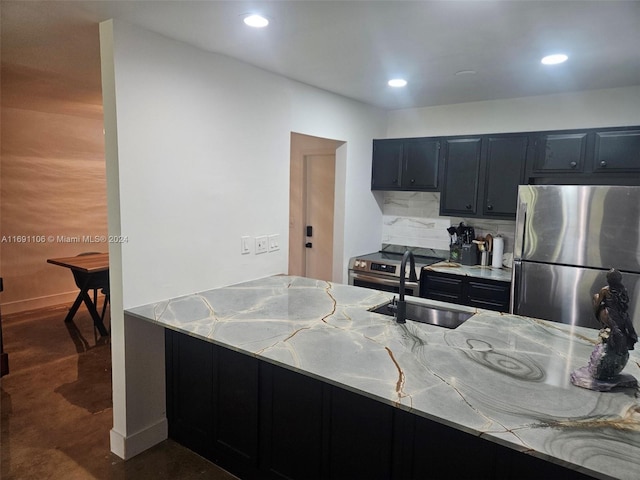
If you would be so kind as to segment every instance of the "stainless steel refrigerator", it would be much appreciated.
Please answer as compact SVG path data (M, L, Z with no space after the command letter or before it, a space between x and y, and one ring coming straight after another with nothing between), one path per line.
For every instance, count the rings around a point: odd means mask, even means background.
M629 293L629 313L636 330L640 332L640 187L610 186L575 186L527 185L519 187L512 280L511 313L586 327L601 328L593 313L592 298L606 283L606 272L613 267L622 272L622 281Z

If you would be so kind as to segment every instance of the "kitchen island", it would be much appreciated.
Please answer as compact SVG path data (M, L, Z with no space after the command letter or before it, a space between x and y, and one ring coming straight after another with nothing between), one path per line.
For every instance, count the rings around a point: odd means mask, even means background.
M167 380L170 435L217 462L226 449L246 464L233 472L244 478L256 477L279 478L349 478L349 461L363 479L369 471L381 478L439 478L448 474L448 478L542 478L562 472L564 478L579 478L580 473L598 478L636 479L640 477L640 405L635 388L599 394L570 384L569 373L587 362L597 336L595 330L454 305L448 307L477 313L455 330L411 322L399 325L390 317L368 311L388 301L393 294L297 277L275 276L130 309L125 313L167 328ZM634 350L625 371L640 379L640 358ZM417 302L445 306L440 302L411 298ZM212 405L225 407L222 414L211 411Z

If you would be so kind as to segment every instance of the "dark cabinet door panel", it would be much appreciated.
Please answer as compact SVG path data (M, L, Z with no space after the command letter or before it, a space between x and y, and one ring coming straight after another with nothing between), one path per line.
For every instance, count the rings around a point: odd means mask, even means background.
M567 133L547 134L541 135L537 141L537 150L534 165L534 172L571 172L578 173L583 171L585 162L587 135L586 131L579 133Z
M488 441L480 442L477 437L417 416L415 417L414 452L412 466L412 478L419 479L450 479L489 479L494 478L496 455L496 446Z
M209 453L212 440L213 420L214 413L213 376L214 367L213 356L213 345L194 338L167 330L165 334L165 340L167 351L167 414L169 422L169 435L195 451L205 456Z
M523 182L529 137L525 136L513 136L491 137L487 138L486 145L487 150L484 189L483 216L497 216L515 218L516 210L518 185Z
M480 171L481 137L471 137L458 139L444 139L443 144L444 159L443 166L443 177L440 210L440 215L475 215L477 211L478 187Z
M393 411L389 406L345 390L335 388L331 390L330 438L329 457L330 461L329 472L329 479L365 479L369 480L393 478L392 473Z
M473 297L491 299L497 300L508 299L509 296L510 284L506 282L499 282L486 279L487 280L468 280L468 294Z
M448 294L454 298L463 294L463 279L458 276L435 272L431 272L423 271L420 282L421 284L420 292L421 296L425 296L429 293L441 293Z
M374 190L390 190L399 189L400 185L402 170L403 146L402 141L396 140L373 140L373 147L372 170L371 188Z
M229 455L242 457L250 463L257 465L258 451L258 359L223 348L216 347L214 384L216 397L215 421L214 432L218 450L226 450Z
M309 377L280 368L264 365L262 370L263 406L262 420L264 424L262 435L263 469L268 470L275 478L290 479L322 479L323 423L323 384Z
M596 132L595 137L595 151L593 167L594 172L602 173L609 172L613 173L618 172L630 172L640 173L640 130L629 130L625 131L618 131Z
M402 178L402 185L404 190L418 190L437 189L438 185L439 146L440 144L439 140L431 139L422 139L418 140L409 140L404 143L404 156L405 160Z

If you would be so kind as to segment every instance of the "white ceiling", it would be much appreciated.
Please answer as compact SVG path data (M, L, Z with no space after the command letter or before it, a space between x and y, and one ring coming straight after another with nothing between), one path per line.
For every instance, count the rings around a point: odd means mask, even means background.
M111 18L117 18L207 50L224 54L279 74L359 101L389 109L417 107L635 85L640 85L640 1L488 1L328 1L156 1L152 0L120 1L27 2L3 0L1 6L3 60L29 43L43 43L81 26ZM242 13L260 12L272 21L266 29L250 29L242 23ZM570 61L558 66L544 66L539 63L542 56L554 52L567 52ZM387 79L399 76L406 78L410 84L403 90L386 86ZM474 70L476 74L454 75L463 70Z

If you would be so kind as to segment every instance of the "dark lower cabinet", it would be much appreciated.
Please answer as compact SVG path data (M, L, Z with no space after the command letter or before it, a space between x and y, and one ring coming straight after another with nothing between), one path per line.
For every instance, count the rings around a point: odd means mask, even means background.
M411 479L520 479L549 478L578 479L590 478L572 470L524 454L367 397L235 351L166 329L167 411L170 437L243 479L328 479L332 480Z
M183 334L166 331L165 339L167 375L167 415L169 423L169 436L204 457L225 468L231 468L242 478L256 478L258 455L259 422L258 411L259 392L258 373L259 361L252 357L235 352Z
M167 412L169 423L169 436L187 447L203 456L209 458L212 451L213 435L213 412L214 408L213 375L213 357L214 345L185 335L166 332L165 337L167 374L166 378L167 386Z
M505 312L509 312L510 294L510 282L501 281L497 280L423 270L420 279L420 297L491 310Z
M262 432L262 450L261 467L272 477L282 479L293 479L302 478L311 480L323 478L323 453L325 436L323 429L323 419L327 416L324 410L326 389L322 383L304 375L281 368L275 368L266 363L261 366L261 377L260 381L262 388L261 404Z
M215 442L215 449L223 455L232 459L236 458L252 466L257 466L258 460L258 430L259 414L258 407L259 393L258 389L259 367L259 361L253 357L242 355L225 348L214 347L213 390L213 422L213 438Z
M412 456L409 463L411 469L406 478L425 479L446 479L450 478L463 479L500 478L495 475L498 458L498 446L490 442L483 441L474 436L407 413L402 414L410 417L405 421L412 430Z
M334 479L386 479L393 478L392 457L393 429L393 407L354 393L338 388L331 388L329 428L329 443L328 456L329 466L327 478Z

